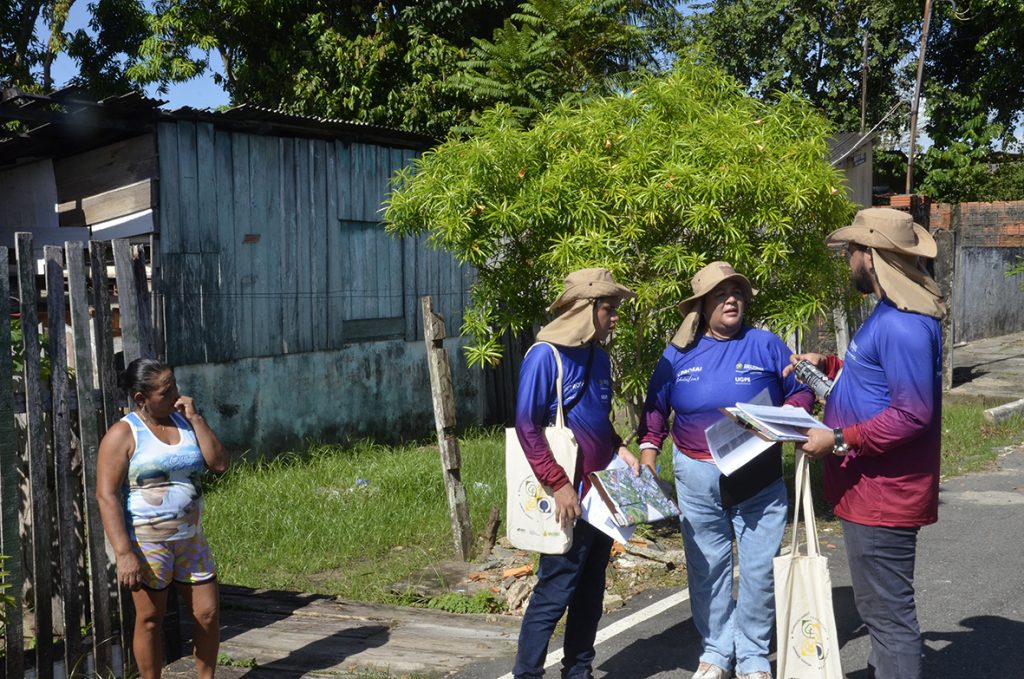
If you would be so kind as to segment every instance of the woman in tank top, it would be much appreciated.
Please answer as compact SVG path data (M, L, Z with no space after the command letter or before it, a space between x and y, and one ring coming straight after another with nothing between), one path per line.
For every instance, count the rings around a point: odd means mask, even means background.
M132 411L109 429L100 444L96 475L96 492L105 533L116 555L117 576L120 584L131 590L136 613L133 648L141 679L159 678L163 667L162 624L169 586L174 582L194 620L194 651L199 679L213 678L219 644L219 609L215 565L201 526L202 498L201 476L207 470L221 474L229 465L226 451L195 406L191 397L179 395L173 371L166 365L153 359L135 359L118 380L134 406Z

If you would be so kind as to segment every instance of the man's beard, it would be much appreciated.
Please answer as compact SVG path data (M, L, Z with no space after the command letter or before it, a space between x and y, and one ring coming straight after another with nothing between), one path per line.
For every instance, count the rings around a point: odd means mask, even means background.
M875 292L874 280L872 272L868 270L865 266L851 270L851 279L854 286L857 291L863 294L871 294Z

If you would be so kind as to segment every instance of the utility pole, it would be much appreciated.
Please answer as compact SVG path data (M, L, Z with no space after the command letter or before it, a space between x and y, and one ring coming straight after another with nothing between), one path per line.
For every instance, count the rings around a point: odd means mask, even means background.
M915 86L911 106L910 135L910 144L908 154L908 163L905 193L910 194L912 190L913 180L913 166L914 162L920 93L924 67L926 46L932 8L932 0L925 0L924 16Z

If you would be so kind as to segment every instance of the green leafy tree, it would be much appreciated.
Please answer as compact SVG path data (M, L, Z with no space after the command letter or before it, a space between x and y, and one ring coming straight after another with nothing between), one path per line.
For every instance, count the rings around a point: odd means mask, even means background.
M771 98L776 90L797 92L813 103L840 131L860 129L861 75L864 62L863 40L867 35L867 126L872 126L912 87L912 64L908 68L907 56L913 53L916 38L913 28L920 15L919 3L906 0L799 0L790 3L777 0L714 0L685 3L691 19L689 38L711 46L724 68L758 96ZM907 121L904 117L895 119L888 129L896 129Z
M925 75L925 89L929 119L926 130L934 143L921 158L922 178L917 190L939 200L950 202L1010 198L992 192L1003 180L995 180L989 167L993 150L1006 150L1019 145L1014 132L1024 121L1024 13L1024 5L1016 0L972 0L954 7L943 3L936 5L934 29L930 33Z
M625 305L612 350L618 385L628 400L638 403L656 359L680 320L675 307L686 294L692 274L711 260L726 259L746 273L761 290L750 313L780 332L797 327L833 306L843 269L822 243L825 234L852 216L839 173L825 161L827 124L803 99L787 94L770 104L745 95L738 82L694 55L663 76L645 75L633 89L575 103L563 102L526 129L507 104L484 113L472 138L450 138L399 175L384 217L395 234L428 233L433 245L446 248L478 272L462 330L474 339L466 354L470 364L491 364L501 360L500 337L543 321L544 307L555 296L567 272L586 266L604 266L637 292L637 298Z
M210 69L210 54L219 54L224 75L219 77L234 103L246 102L312 115L334 117L421 130L441 135L468 122L474 111L507 100L520 110L545 111L567 93L603 86L607 78L633 65L654 63L654 54L665 45L678 14L670 0L445 0L410 0L388 3L371 0L348 2L264 0L257 4L244 0L157 0L149 18L151 35L141 47L141 60L128 71L139 82L165 84L187 80Z
M617 77L642 69L658 70L658 53L663 53L682 25L678 11L672 2L628 0L529 0L500 28L495 30L491 39L475 38L470 57L461 64L466 69L460 76L462 87L471 92L476 102L485 106L506 103L526 125L565 96L608 92L618 84Z

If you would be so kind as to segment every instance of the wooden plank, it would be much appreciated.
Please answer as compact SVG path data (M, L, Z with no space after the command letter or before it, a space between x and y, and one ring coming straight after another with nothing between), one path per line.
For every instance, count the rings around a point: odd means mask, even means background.
M152 132L106 145L89 151L53 161L53 170L58 202L74 201L148 179L156 179L158 170L156 141Z
M102 411L104 431L123 416L127 400L117 385L117 377L113 347L113 327L111 315L111 294L106 267L110 254L110 244L100 241L90 241L90 277L92 286L93 322L93 336L96 347L96 368L103 406ZM134 665L131 649L134 623L134 609L129 591L118 587L119 641L122 651L122 676L132 676Z
M214 145L217 191L217 233L216 238L220 248L218 285L220 330L218 336L208 343L210 361L221 362L237 358L238 339L237 312L239 285L236 267L237 250L239 241L235 237L234 205L239 198L235 197L232 139L231 133L217 131Z
M102 410L98 391L94 389L95 379L90 336L89 305L86 290L87 272L85 268L84 245L79 242L67 242L65 246L68 276L68 288L76 370L76 383L78 406L79 442L84 483L84 516L91 610L92 646L98 676L105 677L112 672L110 589L111 565L107 559L104 536L96 496L96 466L100 431L98 415Z
M61 596L63 620L65 667L79 667L83 656L81 591L79 587L79 568L82 552L77 526L77 496L81 491L77 477L72 468L71 420L69 403L70 389L68 374L65 315L66 301L64 287L64 250L58 246L44 246L44 254L48 328L48 351L51 364L51 424L56 496Z
M123 416L124 398L117 386L114 354L110 299L111 295L106 270L106 263L109 253L109 244L101 241L90 241L90 260L92 291L93 319L93 336L96 346L96 353L98 381L102 397L104 431Z
M57 207L59 226L66 227L92 225L152 208L158 205L158 180L147 178L133 184L116 188L106 192L70 201L59 203Z
M310 227L308 240L310 252L309 261L309 272L311 299L309 315L311 349L319 351L328 349L328 336L330 301L330 288L328 284L328 258L332 255L328 250L328 232L335 222L331 221L328 205L329 196L333 194L333 188L329 180L333 176L331 145L321 140L314 140L310 147Z
M131 249L132 285L137 305L137 314L140 356L147 358L155 358L157 354L155 350L151 294L148 280L144 246L134 244Z
M51 523L52 517L48 503L46 440L43 418L43 383L38 329L37 294L35 281L36 265L30 233L17 232L16 239L21 324L24 352L24 383L26 408L32 526L32 556L33 566L32 589L34 596L37 677L41 679L52 679L54 655L51 599L54 576L51 569Z
M120 325L125 366L142 356L141 343L139 332L139 310L132 269L131 254L131 243L126 239L115 239L112 243L117 287Z
M177 127L175 123L160 123L157 127L157 142L160 178L159 185L159 219L155 221L160 234L160 242L163 253L178 253L181 247L180 234L182 226L179 202L179 178L177 139Z
M344 156L344 145L340 142L335 142L328 147L327 172L326 263L325 261L328 296L325 306L327 310L325 317L328 347L332 349L340 348L344 342L344 332L343 328L347 310L347 301L345 297L344 274L348 256L342 233L342 179L346 173L340 166Z
M250 140L251 193L253 201L251 219L253 233L259 234L259 239L252 244L253 255L251 276L252 280L253 356L265 356L279 353L281 344L281 310L279 299L272 298L280 292L279 257L281 220L280 199L280 148L278 139L253 136Z
M234 132L231 136L231 159L233 194L232 202L235 263L235 296L233 301L235 324L236 358L254 357L253 297L254 283L253 265L258 241L254 241L259 235L253 224L252 215L254 205L257 198L256 193L261 187L251 180L258 178L250 162L250 136Z
M189 295L189 291L200 291L203 277L203 255L198 253L181 254L178 260L181 288L180 316L170 316L170 326L177 326L177 364L195 364L207 362L205 337L206 333L202 320L202 295L198 292Z
M296 324L295 331L296 351L313 351L313 307L317 303L314 295L312 273L315 259L324 253L313 254L312 245L313 235L316 230L316 221L315 196L313 192L313 142L308 139L297 139L295 143L295 176L296 220L295 227L296 280L297 294L295 314Z
M406 341L415 341L419 334L417 320L419 316L419 304L416 292L416 271L417 255L416 246L417 242L415 236L406 235L402 237L402 272L403 316L405 320L405 328L404 333Z
M198 316L205 331L201 334L205 355L209 358L213 349L224 331L221 316L221 299L219 293L219 256L221 248L217 236L217 204L216 161L214 145L214 128L211 123L201 122L196 124L197 173L199 218L195 224L202 265L200 275L200 286L194 290L200 293Z
M366 171L362 144L352 144L349 148L349 178L348 201L350 211L347 219L355 221L365 221L365 206L363 189Z
M199 198L197 132L196 123L189 121L177 121L178 178L179 186L178 196L179 214L179 225L178 236L180 253L201 253L199 231L196 227L200 219L200 203Z
M281 139L280 181L281 211L279 226L280 247L276 252L281 271L281 277L267 283L276 285L275 293L282 301L282 310L280 336L282 353L295 353L300 350L298 337L300 285L298 243L300 239L299 222L301 218L298 213L302 208L300 196L302 184L298 173L301 153L297 148L301 143L295 139Z
M9 276L4 275L0 277L0 500L2 504L2 522L0 526L0 553L8 556L1 566L8 572L3 581L10 586L6 593L13 598L4 627L5 641L4 668L6 677L21 677L24 673L23 589L25 577L25 565L22 558L22 542L20 533L21 501L20 481L18 477L20 450L15 424L12 388L13 370L11 349L10 304L10 289ZM0 263L7 268L9 260L8 248L0 245Z

